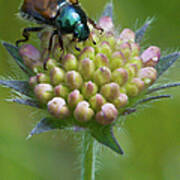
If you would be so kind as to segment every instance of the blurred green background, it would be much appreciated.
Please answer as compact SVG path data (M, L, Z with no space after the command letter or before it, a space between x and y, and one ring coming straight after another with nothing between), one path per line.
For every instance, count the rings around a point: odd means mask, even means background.
M100 153L100 166L97 175L97 180L180 180L180 88L168 90L168 93L173 94L175 98L150 104L149 108L141 109L138 113L127 118L124 125L116 134L121 145L125 151L125 156L119 156L104 148ZM77 149L78 144L75 139L61 131L50 132L32 138L28 141L24 140L39 118L36 112L31 108L5 102L2 99L10 97L10 91L0 87L0 180L78 180L80 171L79 166L79 157ZM151 44L160 46L163 51L171 52L180 48L180 0L150 0L152 1L136 0L132 1L128 0L114 0L115 7L114 10L116 27L119 28L129 27L133 29L140 26L144 22L147 17L155 16L156 20L145 39L146 46ZM18 19L16 15L21 0L0 0L0 39L11 42L15 42L21 35L22 28L26 26L24 22ZM20 72L11 70L15 66L12 62L10 57L2 46L0 46L0 74L7 77L20 78L22 77ZM80 0L90 17L97 19L100 15L104 6L108 1L104 0ZM161 81L165 82L176 81L180 80L180 64L178 61L165 76Z

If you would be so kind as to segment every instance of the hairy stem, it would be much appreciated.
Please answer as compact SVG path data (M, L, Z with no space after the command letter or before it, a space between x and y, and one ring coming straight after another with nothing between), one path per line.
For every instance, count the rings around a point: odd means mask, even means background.
M82 141L82 154L81 171L81 180L95 180L95 169L96 153L96 143L94 139L92 138L88 132L86 132L83 134Z

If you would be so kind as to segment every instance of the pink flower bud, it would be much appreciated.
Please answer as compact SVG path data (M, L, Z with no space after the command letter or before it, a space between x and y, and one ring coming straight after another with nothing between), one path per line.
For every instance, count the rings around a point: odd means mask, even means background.
M85 80L87 80L91 79L94 74L95 68L94 62L88 58L86 58L82 60L79 62L79 71L82 75Z
M95 53L95 51L93 47L89 46L87 47L85 47L81 52L80 57L79 55L79 60L82 60L86 58L93 59L94 59Z
M104 54L108 57L111 55L112 51L111 47L109 42L105 41L102 42L102 43L98 45L97 51L100 53Z
M65 74L64 70L58 67L54 67L51 71L50 74L50 78L51 82L53 85L57 85L62 82L64 81Z
M143 80L146 86L152 85L156 79L157 77L157 72L155 68L151 67L146 67L144 68L143 68L139 71L138 76L141 80Z
M100 110L102 105L106 103L106 101L104 97L100 94L97 94L90 99L90 104L92 108L96 111L99 111Z
M96 71L94 74L94 80L97 85L102 85L107 83L110 82L111 78L111 72L109 68L105 67L102 67L97 70Z
M102 27L105 32L113 31L114 29L114 25L111 17L107 16L104 16L100 18L99 22L99 26Z
M158 62L160 58L161 54L160 53L160 48L159 48L155 46L151 46L143 52L141 56L142 60L143 63L145 67L150 66L155 67L155 66Z
M130 29L127 28L123 30L120 35L120 39L124 42L135 42L135 33Z
M68 88L63 85L59 84L61 85L56 86L54 89L54 91L55 95L60 97L67 98L69 92Z
M68 104L71 109L74 109L79 102L83 100L83 96L80 94L79 90L75 90L71 92L68 97Z
M97 85L91 81L89 81L85 83L84 84L82 88L82 93L85 98L88 99L92 96L96 94L98 90Z
M81 87L83 82L83 80L81 76L78 72L74 71L69 71L68 73L67 71L66 78L66 82L68 86L72 89L77 89Z
M53 87L49 84L39 84L35 86L34 92L39 101L44 104L48 102L53 96Z
M140 93L144 88L145 86L144 81L143 81L139 78L134 78L132 81L132 83L136 84L137 88L138 87Z
M23 58L24 62L24 64L28 67L32 69L34 64L36 64L39 60L40 62L41 55L39 51L33 46L29 44L25 44L19 48L19 53L22 58Z
M49 71L53 69L53 68L57 66L57 61L54 59L49 58L47 61L46 66L46 67Z
M31 76L33 77L30 77L29 81L29 85L34 88L38 83L37 77L35 76Z
M101 111L99 111L96 115L96 121L101 124L103 125L107 125L110 124L117 119L118 113L118 112L116 108L113 104L109 103L107 103L103 105L101 109Z
M66 103L64 99L59 97L56 97L54 98L50 101L48 103L48 111L57 118L60 118L61 119L66 117L70 115L70 112L66 105Z
M85 101L80 102L78 103L76 108L74 112L74 115L76 119L77 120L81 122L87 122L92 119L93 115L94 115L94 111L90 108L89 107L89 103Z
M114 70L112 74L112 80L121 86L125 84L128 80L128 74L127 70L123 69L124 68L120 68L115 70Z
M63 66L65 69L65 70L69 71L70 70L77 70L77 61L76 57L72 54L66 54L68 55L64 55L66 56L64 57L62 62Z
M114 83L110 83L105 85L101 88L101 94L107 99L112 102L113 100L117 98L120 94L120 88L118 84Z
M105 54L99 53L98 53L95 58L94 61L94 62L96 66L96 68L99 68L103 66L107 66L108 68L109 62L109 61L107 57L108 56L103 55Z
M124 55L121 51L118 51L113 53L111 58L110 61L110 66L111 70L112 70L122 67L126 62L127 61Z
M128 102L128 96L126 94L122 93L120 93L118 97L113 101L113 103L116 107L117 108L119 109L125 106Z
M49 77L45 74L43 73L38 73L36 77L37 77L38 84L39 83L49 83L50 81Z

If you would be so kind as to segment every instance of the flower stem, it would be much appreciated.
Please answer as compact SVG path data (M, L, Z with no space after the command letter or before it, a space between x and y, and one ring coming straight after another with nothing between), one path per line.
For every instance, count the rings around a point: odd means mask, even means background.
M81 180L95 180L95 169L96 153L96 143L94 139L92 138L88 132L86 132L83 134L82 141L82 154L81 171Z

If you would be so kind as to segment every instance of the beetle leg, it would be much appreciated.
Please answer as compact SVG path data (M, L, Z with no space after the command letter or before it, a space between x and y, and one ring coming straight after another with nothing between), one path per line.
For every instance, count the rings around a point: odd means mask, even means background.
M46 60L45 58L43 65L45 67L43 68L47 70L47 66L46 68L47 62L48 60L52 49L53 41L54 36L58 34L57 30L53 31L53 32L50 37L49 41L48 50L48 54L46 58Z
M30 32L37 32L41 31L44 27L28 27L30 28L25 28L23 31L22 36L23 34L24 39L17 40L16 43L16 47L20 46L19 45L19 43L28 41L29 40Z
M60 47L61 47L62 53L60 57L60 61L63 57L65 52L64 51L64 47L62 35L60 31L58 31L58 39Z
M74 38L70 41L73 42L77 43L78 41L79 40L75 37L72 37ZM75 49L78 51L81 51L81 49L75 45Z
M93 20L88 17L88 19L87 19L90 24L96 29L101 31L102 34L104 32L103 28L102 28L98 25L96 24L94 20Z

